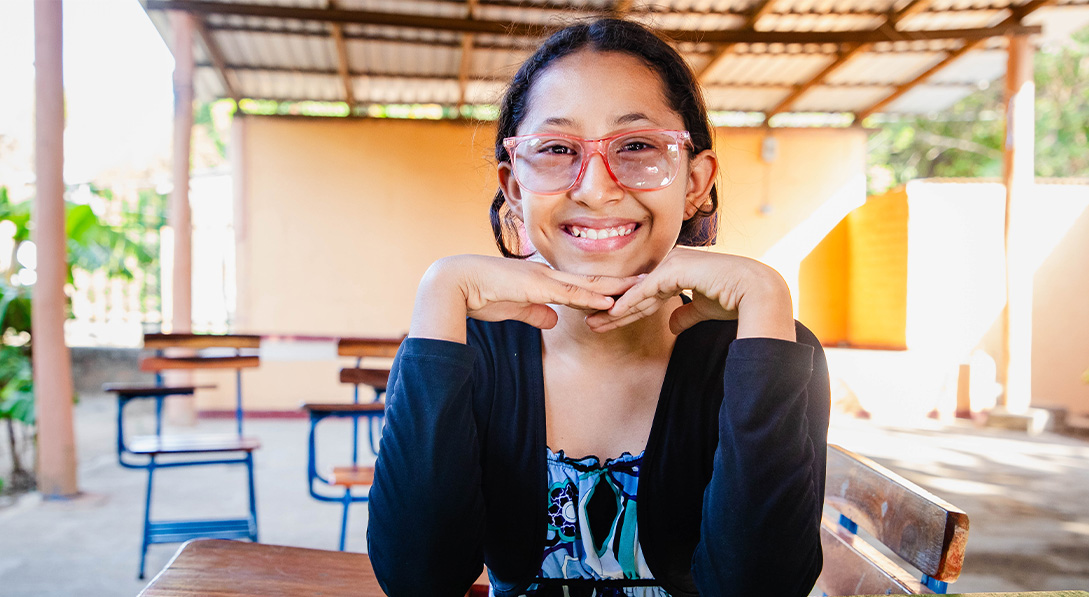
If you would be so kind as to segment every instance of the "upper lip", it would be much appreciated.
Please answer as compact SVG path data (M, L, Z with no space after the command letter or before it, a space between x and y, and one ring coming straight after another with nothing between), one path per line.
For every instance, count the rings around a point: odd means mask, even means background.
M636 220L620 218L599 218L579 217L563 221L561 225L566 228L573 227L600 229L606 229L632 225L633 224L639 224Z

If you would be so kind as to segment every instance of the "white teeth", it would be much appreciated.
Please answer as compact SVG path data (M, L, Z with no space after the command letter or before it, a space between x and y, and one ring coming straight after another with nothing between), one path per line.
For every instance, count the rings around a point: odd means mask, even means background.
M571 227L570 231L573 236L595 240L609 238L619 236L626 236L630 234L634 231L634 225L626 225L628 226L615 227L604 229L600 229L576 227Z

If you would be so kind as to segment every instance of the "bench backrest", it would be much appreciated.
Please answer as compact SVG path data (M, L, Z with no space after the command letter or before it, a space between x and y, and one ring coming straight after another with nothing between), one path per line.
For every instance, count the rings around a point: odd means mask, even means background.
M873 461L837 446L829 445L825 505L840 515L839 521L825 515L821 531L825 562L817 587L828 595L887 594L916 594L933 592L924 583L853 532L860 528L909 565L919 570L934 587L955 580L960 574L968 531L968 518L965 512Z

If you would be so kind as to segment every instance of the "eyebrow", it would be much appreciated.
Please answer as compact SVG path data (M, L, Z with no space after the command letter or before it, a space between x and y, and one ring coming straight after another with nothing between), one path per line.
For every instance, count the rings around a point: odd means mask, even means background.
M546 125L565 126L571 127L575 124L573 120L568 118L562 117L551 117L544 120L542 124Z
M616 119L616 124L627 124L640 121L644 121L653 122L653 120L643 113L638 112L623 115Z
M616 119L614 123L622 125L642 121L655 122L645 114L640 112L633 112L621 116ZM566 127L570 127L575 126L575 121L569 118L563 117L549 117L541 123L544 125L548 125Z

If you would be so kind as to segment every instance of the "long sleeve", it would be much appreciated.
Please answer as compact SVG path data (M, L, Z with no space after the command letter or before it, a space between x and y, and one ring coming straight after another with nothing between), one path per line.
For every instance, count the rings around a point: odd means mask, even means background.
M693 556L693 578L702 595L725 596L775 595L779 597L807 596L822 568L819 528L823 498L829 397L829 382L822 349L810 332L799 325L799 342L755 338L734 340L730 348L724 371L725 394L719 413L719 442L714 457L712 479L705 489L701 525L701 538Z
M473 372L478 353L470 346L438 340L410 338L404 342L391 371L387 395L386 420L369 501L368 549L373 569L385 593L396 597L464 595L483 567L484 503L481 486L480 443L473 414Z

